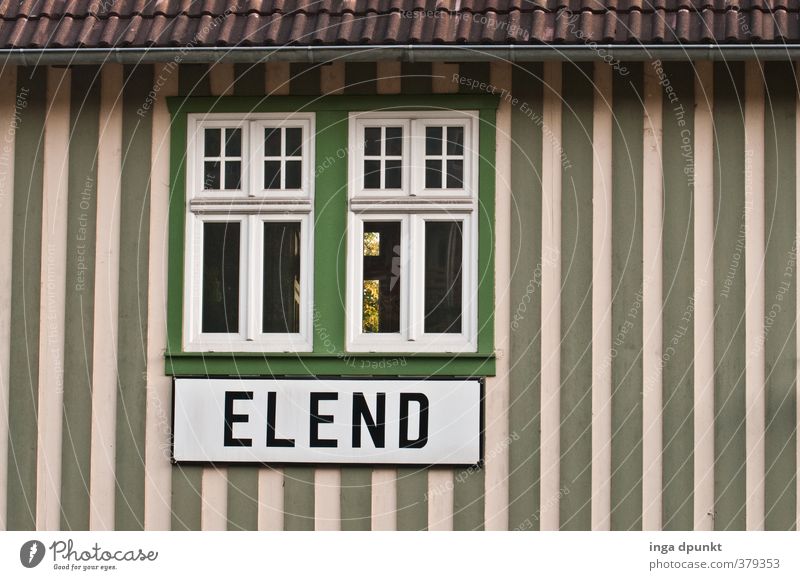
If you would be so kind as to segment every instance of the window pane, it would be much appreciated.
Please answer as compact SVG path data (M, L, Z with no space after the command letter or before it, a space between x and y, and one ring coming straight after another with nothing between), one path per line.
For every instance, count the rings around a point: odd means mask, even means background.
M385 171L385 189L401 189L402 185L401 160L386 160Z
M281 136L279 128L265 128L265 156L270 157L274 156L276 157L281 155Z
M280 161L264 161L264 189L281 189L280 176Z
M203 273L202 296L202 333L238 333L239 305L239 296L240 222L223 223L205 222L203 234Z
M448 127L447 132L447 155L463 155L464 131L464 127Z
M401 222L365 222L363 248L362 331L366 333L398 333L400 326L400 296Z
M365 232L363 242L363 255L372 257L380 255L380 232Z
M364 189L380 189L380 161L376 160L364 160Z
M262 330L266 333L298 333L300 326L300 222L264 222L263 303Z
M426 127L426 155L442 155L442 127Z
M385 155L389 156L402 156L402 127L387 127L386 130Z
M221 129L205 129L204 142L204 155L207 157L216 157L220 156Z
M449 159L447 162L447 188L463 188L463 160L457 160Z
M285 189L299 189L301 186L301 161L287 161L285 167Z
M203 190L217 190L221 189L220 161L206 161L204 164L204 173Z
M442 161L438 159L429 160L426 160L425 179L425 187L430 189L441 188L442 186L442 174L441 170L442 166Z
M286 156L301 156L302 152L302 129L298 127L291 128L286 128L285 132L286 144Z
M425 229L425 333L460 333L462 328L462 278L463 238L461 222L427 222Z
M241 189L241 161L225 161L225 185L224 189L229 190L236 190Z
M226 135L225 154L229 157L241 157L241 129L235 128L237 129L226 129Z
M365 140L364 147L364 154L368 156L379 156L381 153L381 147L380 143L381 139L381 129L378 127L366 127L364 135Z

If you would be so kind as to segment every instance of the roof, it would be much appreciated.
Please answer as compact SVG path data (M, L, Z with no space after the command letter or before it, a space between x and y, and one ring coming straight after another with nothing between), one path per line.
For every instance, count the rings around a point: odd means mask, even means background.
M725 44L792 43L800 40L800 0L77 0L0 0L0 48L78 48L217 47L234 46L265 47L291 45L308 46L421 44L428 45L584 44L593 42L607 44Z

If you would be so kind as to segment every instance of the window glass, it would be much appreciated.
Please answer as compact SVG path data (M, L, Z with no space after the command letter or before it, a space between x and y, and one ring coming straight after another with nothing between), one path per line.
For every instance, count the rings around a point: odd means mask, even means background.
M239 328L240 246L240 230L241 226L239 222L205 222L203 226L202 299L202 333L237 333Z
M403 128L398 126L364 127L363 174L363 188L368 189L402 189L402 154Z
M425 189L460 189L464 187L464 128L460 126L426 126L425 137Z
M300 328L300 271L301 222L281 222L265 221L264 226L263 271L263 300L262 331L266 333L298 333Z
M293 190L302 188L302 136L303 132L300 127L265 127L264 132L264 179L263 188L269 190Z
M425 333L460 333L462 329L462 274L463 244L462 221L428 221L425 225Z
M363 247L362 331L366 333L397 333L400 329L400 295L401 221L391 222L364 222Z
M241 190L242 164L241 160L242 144L241 128L205 128L203 141L204 147L204 157L203 168L204 172L203 185L204 190Z
M266 113L254 112L235 117L228 113L188 114L189 133L195 136L187 155L199 174L187 182L186 225L187 243L185 248L183 348L188 352L313 352L312 320L313 288L308 287L313 277L312 228L305 224L314 223L314 179L308 174L312 164L306 156L314 152L314 113Z

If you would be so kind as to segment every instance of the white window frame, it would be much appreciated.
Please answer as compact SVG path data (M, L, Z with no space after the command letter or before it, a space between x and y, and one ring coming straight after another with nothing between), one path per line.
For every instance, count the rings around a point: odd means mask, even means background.
M411 173L410 169L411 149L409 136L411 132L411 123L409 118L401 116L395 117L386 114L376 117L369 114L357 116L355 123L351 123L349 129L349 142L355 144L355 148L350 148L355 154L350 155L351 194L367 197L380 197L409 196L411 189ZM401 188L395 189L377 189L364 187L364 177L363 168L365 139L364 138L364 129L370 127L386 127L388 126L401 126L403 133L403 138L401 166ZM381 154L380 159L384 161L387 157Z
M192 114L188 116L187 137L187 176L183 328L183 347L186 352L310 352L313 348L313 252L314 148L315 138L313 113L224 114ZM262 333L263 224L267 221L301 223L300 254L300 310L299 333ZM237 333L202 333L202 292L203 224L209 222L241 222L240 245L239 329ZM297 190L263 189L263 143L260 150L257 143L265 127L273 124L288 127L303 127L301 188ZM203 190L203 130L208 127L215 128L242 127L242 190Z
M478 256L478 111L446 111L392 112L359 112L350 114L349 131L350 143L355 143L350 159L346 320L347 351L357 353L402 353L425 352L456 353L477 352ZM362 333L363 269L363 223L372 221L401 221L401 278L400 333ZM462 221L462 316L460 333L424 333L425 223L429 221ZM406 135L403 170L412 178L403 182L404 190L364 190L362 186L363 158L363 128L369 126L398 124L401 119L407 121L411 132ZM430 125L463 125L465 129L464 158L464 187L460 189L424 189L424 178L424 128Z

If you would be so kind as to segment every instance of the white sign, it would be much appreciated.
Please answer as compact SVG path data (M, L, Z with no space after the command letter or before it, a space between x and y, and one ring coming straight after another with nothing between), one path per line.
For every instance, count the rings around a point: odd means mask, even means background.
M481 389L478 380L405 380L175 379L173 453L175 461L221 462L371 464L476 464L480 458L480 425Z

